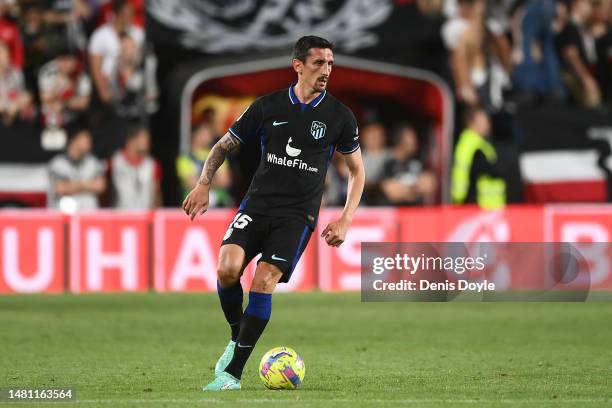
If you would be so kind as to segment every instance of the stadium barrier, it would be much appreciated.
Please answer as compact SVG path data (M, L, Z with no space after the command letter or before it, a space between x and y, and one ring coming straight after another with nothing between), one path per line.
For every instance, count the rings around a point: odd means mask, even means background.
M151 212L125 212L105 211L68 215L46 211L0 211L0 293L37 293L142 292L153 290L160 292L203 292L215 290L217 257L222 237L235 212L231 210L212 210L191 223L181 211L164 209ZM482 211L474 207L398 208L359 209L344 243L340 248L329 248L316 230L289 283L279 286L279 291L329 291L360 290L360 248L362 242L536 242L575 242L586 247L593 242L609 242L612 235L612 205L512 206L497 212ZM591 280L593 290L612 290L610 245L600 246L600 252L586 251L593 273ZM506 289L516 288L529 272L529 267L511 269L503 284ZM320 214L319 229L339 215L340 209L324 209ZM246 290L255 270L255 260L245 270L243 281Z

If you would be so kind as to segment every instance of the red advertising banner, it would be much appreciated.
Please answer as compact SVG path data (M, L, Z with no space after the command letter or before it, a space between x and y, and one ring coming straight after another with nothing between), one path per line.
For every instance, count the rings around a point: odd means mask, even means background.
M486 211L474 206L449 206L434 208L408 208L400 210L399 217L402 242L542 242L543 237L542 206L529 206L511 207L498 211Z
M584 258L581 263L580 274L574 280L577 285L589 284L591 290L612 290L612 245L604 245L600 243L611 243L612 233L612 206L586 205L552 205L544 207L545 242L572 242Z
M155 290L160 292L175 291L216 291L217 269L217 264L219 249L223 236L235 214L234 210L218 210L210 211L192 221L181 210L159 210L154 213L153 224L154 277L153 281Z
M319 236L321 231L330 223L338 219L341 213L341 209L334 209L322 210L319 218L318 227L315 238L318 242L318 285L320 290L325 291L359 290L361 279L361 242L390 242L397 241L399 237L398 210L391 208L364 208L357 211L343 244L337 248L328 246L324 239Z
M40 211L2 211L0 217L0 293L60 293L64 291L65 285L65 217L59 213Z
M210 211L191 222L182 211L172 210L155 211L153 232L154 238L154 288L158 291L216 291L217 271L217 263L222 239L236 213L232 210L216 210ZM307 291L315 288L315 256L314 245L309 243L289 282L278 286L278 291ZM248 291L256 268L257 257L247 266L241 279L244 291Z
M100 211L73 215L70 221L70 259L69 288L74 293L99 292L140 292L149 290L149 259L150 253L149 242L149 213L143 212L127 212Z
M612 206L598 205L511 206L499 211L484 211L474 206L423 208L361 208L357 211L343 245L338 248L329 247L319 234L327 224L338 219L341 209L326 209L321 211L319 224L289 282L278 286L278 291L309 291L317 288L324 291L360 290L361 242L459 242L469 254L479 250L479 243L497 243L487 259L486 278L494 280L499 289L529 290L561 280L565 289L612 290L612 246L600 243L609 243L612 236ZM235 210L212 210L192 222L179 210L159 210L152 213L103 211L68 216L46 211L0 211L0 293L59 293L68 288L72 292L159 291L216 291L218 253L222 238L235 214ZM545 252L527 248L522 256L508 256L504 252L504 243L539 243L544 242L570 242L578 252L579 267L573 277L555 275L560 269L554 264L541 264L548 259ZM244 289L248 291L256 266L256 258L246 267L242 280ZM563 262L560 257L552 262Z

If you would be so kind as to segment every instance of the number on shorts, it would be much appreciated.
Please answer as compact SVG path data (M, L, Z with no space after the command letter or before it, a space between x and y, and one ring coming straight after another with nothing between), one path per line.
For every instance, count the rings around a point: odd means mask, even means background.
M253 221L253 219L249 216L245 214L238 213L234 219L231 226L234 228L240 229L244 229L249 223Z

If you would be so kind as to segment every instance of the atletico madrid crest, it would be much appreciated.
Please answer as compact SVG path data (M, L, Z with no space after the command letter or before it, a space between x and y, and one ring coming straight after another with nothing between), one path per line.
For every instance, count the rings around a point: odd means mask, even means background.
M311 131L310 129L311 134L315 140L321 139L325 134L326 128L326 124L323 123L318 121L313 121L311 127Z

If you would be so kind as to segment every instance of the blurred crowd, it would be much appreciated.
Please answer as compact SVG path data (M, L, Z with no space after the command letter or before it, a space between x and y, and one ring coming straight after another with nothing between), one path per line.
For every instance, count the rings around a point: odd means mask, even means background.
M150 136L148 130L141 125L135 124L127 128L124 148L116 152L106 161L98 160L92 153L92 135L86 127L71 127L65 152L54 157L49 164L49 178L48 207L71 213L84 210L93 210L102 206L128 210L136 209L143 210L160 207L162 203L160 186L161 170L158 162L150 156Z
M49 164L50 176L48 206L71 212L106 205L121 208L145 209L161 205L161 195L159 189L160 167L150 156L150 137L145 125L148 115L156 110L157 90L154 79L155 57L145 45L144 22L144 0L0 0L0 125L9 128L18 121L32 124L40 128L40 145L45 150L59 153ZM116 130L124 135L125 146L105 161L93 156L91 128L112 117L123 118L124 127Z
M20 120L40 124L42 148L60 153L49 164L51 179L48 206L74 210L104 206L123 208L152 208L162 204L159 190L160 166L150 155L150 135L145 125L147 116L156 110L158 91L155 82L155 55L144 39L144 0L0 0L0 126L9 127ZM443 67L449 72L460 117L470 118L455 124L457 139L466 134L464 146L478 146L474 152L464 153L467 163L481 163L480 171L495 173L496 154L486 154L489 142L474 142L474 134L484 139L495 133L495 127L489 124L490 117L504 111L544 104L573 105L578 109L606 110L612 106L612 0L415 0L421 18L436 21L440 29L435 32L449 57ZM424 143L431 135L407 122L383 123L374 119L361 122L361 141L367 181L363 204L370 206L433 204L440 201L440 181L428 164ZM194 126L190 151L176 158L175 169L184 195L194 185L211 148L221 135L209 121L204 120ZM120 131L125 133L125 146L103 162L92 155L92 118L105 118L108 114L127 119L131 125ZM230 161L219 168L211 198L211 207L232 207L238 200L231 183L239 176L238 166ZM327 205L343 205L348 171L341 160L335 159L327 178L324 200ZM458 195L468 202L478 202L472 186ZM474 182L482 179L468 171L467 178Z
M608 0L455 0L419 0L425 4L429 4L428 13L442 13L447 17L442 26L442 39L449 53L449 62L457 99L461 103L472 106L478 105L488 110L499 108L508 101L524 106L541 103L570 104L587 108L600 108L605 105L612 106L612 2Z
M591 109L607 112L612 106L612 0L415 0L421 17L439 26L438 35L448 57L438 72L449 72L457 107L455 128L456 150L452 161L451 200L456 203L476 203L482 206L496 208L507 203L505 174L501 171L494 139L507 138L517 140L518 136L512 135L513 117L518 110L542 105L573 106L576 110ZM362 121L361 140L367 183L362 205L375 206L425 205L439 202L440 181L429 165L423 146L429 135L425 129L417 129L409 123L384 123L374 120ZM324 200L327 205L343 205L346 194L347 168L336 156L327 178ZM225 174L220 178L218 189L227 189L228 179ZM200 159L191 161L202 163L205 151L200 149Z
M143 121L155 106L156 88L151 73L155 62L151 53L146 50L144 38L144 0L0 0L0 115L4 126L9 126L16 120L36 122L42 126L41 143L46 150L61 150L66 146L67 133L72 125L89 122L96 111L106 111L136 121Z
M434 173L427 167L418 134L414 126L407 122L399 123L389 132L381 122L372 121L361 128L360 142L366 175L366 184L362 201L362 205L371 206L399 206L433 204L435 199L437 188L437 179ZM344 160L338 155L334 155L335 166L331 168L327 178L327 187L324 199L327 205L343 206L346 199L349 172Z

